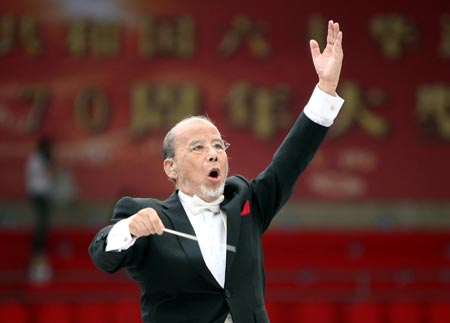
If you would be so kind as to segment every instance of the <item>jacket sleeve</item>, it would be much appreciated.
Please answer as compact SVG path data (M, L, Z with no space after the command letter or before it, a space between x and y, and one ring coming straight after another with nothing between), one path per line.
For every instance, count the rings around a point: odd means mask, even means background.
M111 229L115 223L132 215L139 211L142 207L133 199L129 197L124 197L118 201L114 209L113 216L111 222L112 224L101 229L94 237L89 246L89 254L94 263L99 269L108 273L113 273L123 267L131 267L136 266L139 262L146 249L147 239L143 238L138 239L133 246L126 250L118 251L105 251L107 237Z
M275 215L288 200L292 194L300 174L304 171L318 149L326 135L328 128L313 122L302 113L296 121L288 134L274 155L271 162L267 168L262 172L250 183L253 194L252 200L258 210L263 231L266 230Z

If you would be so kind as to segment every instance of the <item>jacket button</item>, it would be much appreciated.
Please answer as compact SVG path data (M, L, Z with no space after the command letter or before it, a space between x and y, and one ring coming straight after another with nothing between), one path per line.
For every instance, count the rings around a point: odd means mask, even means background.
M226 298L230 298L231 297L231 293L230 290L226 289L225 292L225 294Z

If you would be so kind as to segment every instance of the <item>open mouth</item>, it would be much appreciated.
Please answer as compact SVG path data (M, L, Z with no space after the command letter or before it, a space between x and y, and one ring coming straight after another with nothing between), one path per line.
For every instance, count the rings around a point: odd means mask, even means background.
M208 177L213 180L219 180L220 178L220 170L218 168L214 168L209 172Z

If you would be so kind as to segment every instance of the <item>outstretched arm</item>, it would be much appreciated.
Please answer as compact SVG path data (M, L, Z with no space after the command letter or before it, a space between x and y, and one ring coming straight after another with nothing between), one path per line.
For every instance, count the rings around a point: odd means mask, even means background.
M339 24L330 20L328 23L327 43L325 48L321 54L320 51L319 46L316 40L310 40L310 46L313 63L319 78L318 87L323 91L331 95L336 95L336 89L338 85L342 65L343 57L342 41L343 35L341 30L340 32Z
M290 197L292 193L298 178L313 157L325 137L327 130L332 124L343 104L344 100L337 95L336 90L339 80L343 60L342 39L342 33L339 28L339 24L329 20L328 27L327 44L323 52L320 52L318 44L315 40L311 40L310 45L313 62L319 78L318 87L316 87L308 103L274 156L271 164L252 182L254 197L253 205L260 209L262 229L266 230L273 217Z

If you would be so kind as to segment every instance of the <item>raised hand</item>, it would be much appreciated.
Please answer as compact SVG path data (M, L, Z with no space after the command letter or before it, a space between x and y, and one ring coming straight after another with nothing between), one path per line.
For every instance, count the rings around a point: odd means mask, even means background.
M327 43L325 48L321 54L320 51L319 46L316 40L310 40L310 48L314 66L319 78L319 88L328 94L335 95L339 80L342 65L343 57L342 41L343 35L341 30L340 32L339 24L330 20L328 23Z

